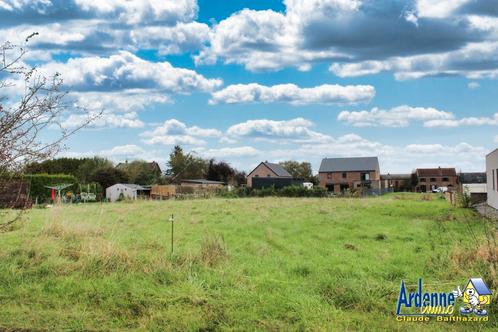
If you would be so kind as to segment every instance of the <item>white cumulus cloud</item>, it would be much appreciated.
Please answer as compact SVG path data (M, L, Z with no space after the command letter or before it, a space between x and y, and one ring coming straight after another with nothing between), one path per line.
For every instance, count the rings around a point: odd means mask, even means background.
M201 138L206 138L221 137L222 135L220 130L208 128L201 128L197 126L189 127L184 123L175 119L165 120L165 122L150 131L143 132L141 136L146 144L154 144L173 145L177 144L196 145L204 145L208 143Z
M441 111L434 108L414 107L403 105L386 110L374 108L369 111L342 111L337 118L339 121L343 121L358 127L372 127L376 126L389 127L405 127L409 125L411 121L425 121L432 120L444 122L453 119L454 115L450 112Z
M446 121L442 120L431 120L424 123L424 126L429 128L434 127L448 127L471 126L485 126L483 125L498 126L498 113L496 113L491 117L466 117L459 119L455 119Z
M139 119L136 112L132 112L120 114L110 113L105 111L101 114L98 112L90 111L83 114L71 114L61 123L61 127L71 129L78 128L86 125L86 128L140 128L144 127L144 123Z
M46 74L63 73L64 81L66 85L77 91L111 91L131 89L153 89L167 93L188 93L194 91L210 91L222 84L221 79L208 79L192 70L174 67L168 62L152 62L144 60L126 51L122 51L117 54L106 57L94 57L72 58L65 63L55 62L45 64L39 67L39 71Z
M213 92L210 100L210 104L218 104L223 103L227 104L244 103L287 103L296 105L319 104L352 104L369 102L375 95L375 87L368 85L352 85L348 86L334 85L327 84L310 88L301 88L293 84L283 84L271 86L266 86L255 83L249 84L241 84L231 85L221 90Z

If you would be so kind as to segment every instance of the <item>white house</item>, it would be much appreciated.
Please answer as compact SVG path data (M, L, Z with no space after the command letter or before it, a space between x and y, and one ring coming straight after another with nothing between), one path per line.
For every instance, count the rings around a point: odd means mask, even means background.
M124 184L118 183L106 188L106 198L113 202L118 200L122 194L124 199L129 199L136 200L139 195L144 193L150 191L150 189L139 185L133 184Z
M490 206L498 210L498 148L497 148L486 156L486 161L487 183L487 201Z

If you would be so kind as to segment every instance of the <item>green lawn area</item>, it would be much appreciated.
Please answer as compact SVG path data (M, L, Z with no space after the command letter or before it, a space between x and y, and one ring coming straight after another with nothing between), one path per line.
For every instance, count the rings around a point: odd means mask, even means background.
M394 313L401 279L414 285L421 276L425 283L438 286L442 292L463 285L470 276L482 276L491 288L496 285L496 272L490 268L489 257L481 246L486 244L485 235L494 226L476 215L472 210L452 207L443 199L412 194L393 195L364 199L330 198L263 198L133 202L78 205L31 210L9 231L0 234L0 329L69 330L294 330L463 330L497 329L498 306L495 301L489 308L489 323L404 323L396 321ZM175 253L170 255L170 224L168 220L171 214L175 215Z

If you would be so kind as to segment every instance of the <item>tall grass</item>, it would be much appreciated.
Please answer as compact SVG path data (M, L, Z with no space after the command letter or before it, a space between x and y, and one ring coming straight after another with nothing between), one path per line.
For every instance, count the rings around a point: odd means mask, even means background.
M450 206L446 201L413 194L397 194L376 198L260 198L149 202L127 202L112 204L77 205L33 210L18 228L0 235L0 329L57 330L343 330L468 330L466 324L403 324L395 321L393 314L401 279L413 283L419 278L448 292L471 276L481 276L496 288L496 246L489 235L494 226L469 210ZM170 226L168 219L171 214L175 215L175 252L170 254ZM497 328L494 316L498 309L493 303L490 322L478 329Z

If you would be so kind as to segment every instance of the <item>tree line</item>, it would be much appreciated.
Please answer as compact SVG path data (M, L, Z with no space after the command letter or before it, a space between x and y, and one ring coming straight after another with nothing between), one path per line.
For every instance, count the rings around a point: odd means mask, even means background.
M179 146L175 146L172 150L163 172L152 163L141 160L136 160L115 165L108 159L100 157L69 158L65 157L30 163L25 167L24 174L65 174L74 176L80 184L97 183L106 188L116 183L132 183L144 185L161 184L178 184L183 179L205 179L215 181L219 181L236 186L244 185L246 181L246 173L238 170L226 162L213 159L205 159L193 153L187 153ZM317 179L312 174L311 164L304 162L286 161L280 163L293 177L316 183Z

